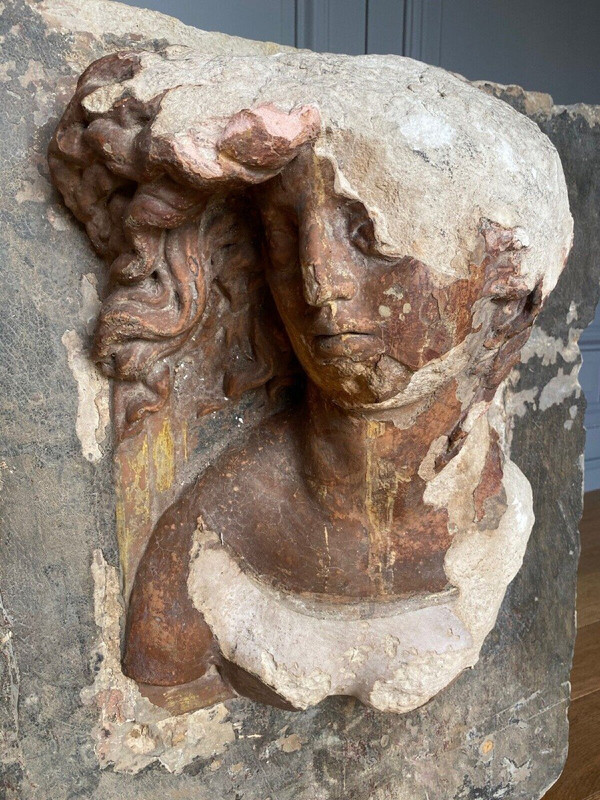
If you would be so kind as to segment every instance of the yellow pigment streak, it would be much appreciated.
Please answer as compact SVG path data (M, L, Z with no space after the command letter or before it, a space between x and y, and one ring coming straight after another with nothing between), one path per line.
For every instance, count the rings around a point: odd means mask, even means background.
M155 476L156 488L163 493L173 485L175 474L174 443L169 419L165 419L161 429L154 442L153 447L153 458L155 469Z

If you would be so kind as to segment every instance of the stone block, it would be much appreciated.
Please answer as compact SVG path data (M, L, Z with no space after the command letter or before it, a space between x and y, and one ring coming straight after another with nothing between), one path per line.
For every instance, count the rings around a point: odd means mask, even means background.
M366 708L353 697L331 697L298 714L238 698L208 709L174 716L145 699L119 669L122 604L118 570L129 568L119 551L123 514L115 496L112 458L116 450L108 415L108 383L88 359L93 326L106 285L106 270L50 183L45 151L81 71L94 60L121 49L161 51L166 45L186 45L213 54L262 54L281 49L197 31L164 16L97 0L80 5L70 0L6 0L0 19L3 39L2 206L3 313L0 319L3 442L0 467L2 515L2 606L0 783L6 798L92 798L130 800L152 796L260 800L404 799L540 798L560 774L566 755L569 676L575 632L574 605L582 485L584 401L577 380L580 361L577 338L592 318L600 287L600 268L595 258L598 233L600 116L589 106L556 107L549 98L514 87L478 85L531 118L556 146L564 168L575 225L574 245L566 267L540 315L505 390L511 458L531 483L535 521L521 568L507 589L495 626L484 642L479 660L424 706L400 715ZM206 431L197 448L206 464L213 435L236 424L234 412ZM149 464L156 449L170 453L169 434L156 422L149 446ZM143 479L125 481L142 495L138 513L145 515ZM117 468L132 466L131 453Z

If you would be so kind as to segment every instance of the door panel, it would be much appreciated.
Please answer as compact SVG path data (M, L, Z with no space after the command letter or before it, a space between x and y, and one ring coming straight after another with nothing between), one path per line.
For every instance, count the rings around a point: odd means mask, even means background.
M587 408L585 422L587 432L585 456L585 491L600 489L600 305L597 310L595 320L583 334L580 342L583 358L583 363L580 373L580 383L585 394L587 402Z
M404 54L405 18L407 0L377 0L368 4L366 46L366 52L381 54Z
M295 46L295 20L296 16L294 0L120 0L129 5L144 7L177 17L185 23L204 30L215 31L257 40L269 41Z

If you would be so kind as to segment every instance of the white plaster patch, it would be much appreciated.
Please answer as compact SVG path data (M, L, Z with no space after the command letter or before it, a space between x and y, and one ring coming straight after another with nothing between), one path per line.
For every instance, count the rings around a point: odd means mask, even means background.
M276 740L277 747L285 753L291 753L299 751L302 747L302 741L298 735L294 733Z
M456 609L459 616L466 621L475 641L481 644L494 625L506 588L521 567L528 539L534 522L531 487L524 475L513 462L507 460L504 465L503 485L507 500L507 509L496 531L480 531L471 526L459 530L446 556L445 567L449 580L461 589ZM452 520L455 507L453 503L450 507ZM473 665L478 660L479 652L477 648Z
M566 320L569 325L574 321L578 319L578 314L577 305L575 301L571 301L568 312Z
M395 672L392 680L381 679L375 682L370 699L371 704L378 709L385 711L407 711L423 705L423 697L427 695L432 696L442 690L448 683L448 674L457 675L466 665L463 653L448 652L437 654L437 658L424 662L420 670L414 670L410 663L402 664Z
M0 82L8 82L13 79L10 73L15 71L16 67L16 64L14 60L9 60L0 65Z
M75 330L67 330L63 335L61 340L67 351L68 363L78 388L78 406L76 424L76 432L80 442L83 456L90 462L97 462L104 456L99 444L106 439L106 430L110 420L109 399L109 383L90 360L80 335Z
M95 748L102 769L110 765L116 772L136 773L156 761L172 773L179 773L197 757L207 759L224 752L229 744L235 740L235 731L228 717L228 710L222 703L203 709L174 716L164 709L156 706L140 694L137 684L122 673L120 662L120 638L123 625L123 601L120 593L118 571L107 564L100 550L96 550L93 557L92 574L94 582L95 619L100 632L94 655L94 662L100 664L93 684L82 691L81 698L86 705L97 705L100 713L99 723L93 729Z
M568 333L568 340L565 344L562 338L556 338L549 335L540 327L536 326L532 329L530 337L524 346L521 353L521 362L525 363L535 356L541 359L543 367L556 363L558 356L568 363L575 362L579 357L578 341L582 331L577 328L571 328Z
M505 139L499 139L496 144L498 155L504 167L510 172L517 172L519 168L518 160L513 149Z
M569 409L570 418L564 422L564 428L567 430L571 430L573 426L574 421L577 415L578 406L572 405Z
M109 85L100 87L96 89L88 95L82 101L82 106L91 114L102 114L108 112L114 103L119 100L123 92L122 87L118 84Z
M188 590L195 607L204 615L225 656L266 683L297 708L306 708L333 694L351 695L381 710L404 713L426 703L464 669L477 663L482 643L493 626L507 586L520 567L533 522L531 490L528 481L511 461L505 461L503 483L508 505L496 529L483 529L475 520L473 489L478 484L489 446L488 420L482 416L472 420L471 432L459 454L427 486L424 501L449 510L451 528L457 533L446 557L445 570L457 594L431 595L416 602L407 599L364 608L359 603L341 612L337 606L276 591L246 574L222 543L218 534L207 529L200 518L192 549Z
M79 317L85 328L88 334L92 334L101 306L101 302L98 293L98 281L97 276L93 273L86 273L81 277L80 288L82 303L79 313Z
M26 202L49 203L51 198L52 190L48 180L42 175L34 164L30 164L23 173L21 183L16 193L15 198L18 204Z
M42 0L36 7L36 12L42 16L49 32L60 29L75 33L80 32L86 36L94 35L101 40L111 34L121 38L125 32L131 32L135 40L154 39L160 31L160 37L175 43L197 48L209 53L222 53L230 56L233 48L236 54L273 53L292 49L285 46L267 42L257 42L220 33L200 30L194 27L186 25L172 17L156 11L131 7L108 0L96 0L92 2L82 2L82 0Z
M384 295L392 296L400 301L404 296L404 291L399 287L394 285L390 287L384 291Z
M23 88L27 88L31 83L39 82L45 78L45 73L44 69L40 63L29 58L26 72L19 77L19 82Z
M432 480L435 476L437 472L435 465L437 459L444 451L447 446L448 438L445 434L433 440L423 460L419 466L418 473L419 477L426 482Z
M68 218L65 209L61 207L48 206L46 213L46 217L54 229L61 232L67 230L71 227L71 222Z
M437 149L451 145L456 136L456 131L451 125L433 114L425 112L413 114L400 126L400 130L412 147L419 150L426 148Z
M564 370L560 368L557 375L548 382L543 388L540 395L539 406L540 410L544 411L554 405L560 405L567 398L573 395L578 399L581 393L581 387L578 380L578 376L580 365L576 365L570 372L565 374Z
M430 597L419 606L409 599L379 605L379 615L373 615L373 603L366 612L360 603L348 608L342 619L340 607L317 601L305 604L301 597L278 592L245 574L214 532L208 531L200 520L192 551L188 589L195 607L201 611L214 634L225 657L255 675L298 708L307 708L334 694L350 695L383 710L403 712L425 703L473 660L472 642L468 630L453 611L454 597L447 594ZM390 648L390 640L399 642L398 648Z
M510 784L517 786L517 785L524 784L531 774L531 766L532 762L529 759L519 766L514 762L508 758L504 758L503 761Z
M308 100L321 111L322 130L313 147L318 157L328 160L333 167L337 192L362 200L373 222L378 246L384 255L408 255L423 261L441 279L467 275L469 260L478 244L481 217L526 230L530 244L522 255L522 274L532 288L542 276L545 296L555 285L571 242L572 226L564 177L558 154L536 125L502 101L492 97L445 71L409 60L383 56L373 59L285 50L267 58L268 46L236 41L233 55L230 39L205 38L212 51L203 54L180 47L140 55L140 69L120 83L107 84L90 93L82 103L95 113L107 112L125 95L145 101L162 93L161 108L152 125L151 136L158 150L173 151L173 170L188 169L193 162L210 171L217 164L213 142L226 118L244 108L271 103L285 111ZM47 2L42 2L41 13L48 13Z
M539 388L535 387L530 389L514 392L509 389L506 393L505 398L505 403L507 418L511 419L516 418L521 418L528 412L528 406L535 410L537 398L539 393Z
M448 509L450 522L458 532L445 558L445 570L451 583L460 590L453 611L472 636L473 646L460 654L449 650L423 663L419 671L410 670L408 663L399 668L392 681L381 679L373 689L372 702L377 708L392 710L415 708L424 692L439 691L446 686L453 675L477 662L481 645L494 624L507 587L520 568L533 522L531 488L528 481L512 461L505 461L503 484L507 498L507 509L496 530L478 530L469 520L473 510L464 501L464 487L476 485L475 475L481 472L487 449L486 419L480 419L459 455L428 484L423 500Z

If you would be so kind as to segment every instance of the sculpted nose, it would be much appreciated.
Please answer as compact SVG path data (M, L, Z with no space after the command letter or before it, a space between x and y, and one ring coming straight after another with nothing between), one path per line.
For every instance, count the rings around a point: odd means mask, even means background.
M336 246L336 241L332 242L319 224L312 224L307 228L301 260L304 296L307 303L314 306L321 306L340 300L350 300L355 296L357 288L355 280L343 254L343 248Z
M346 278L336 270L335 265L328 264L324 265L316 261L302 266L303 276L304 297L307 303L314 306L322 306L335 301L352 299L356 293L356 285L352 279Z

